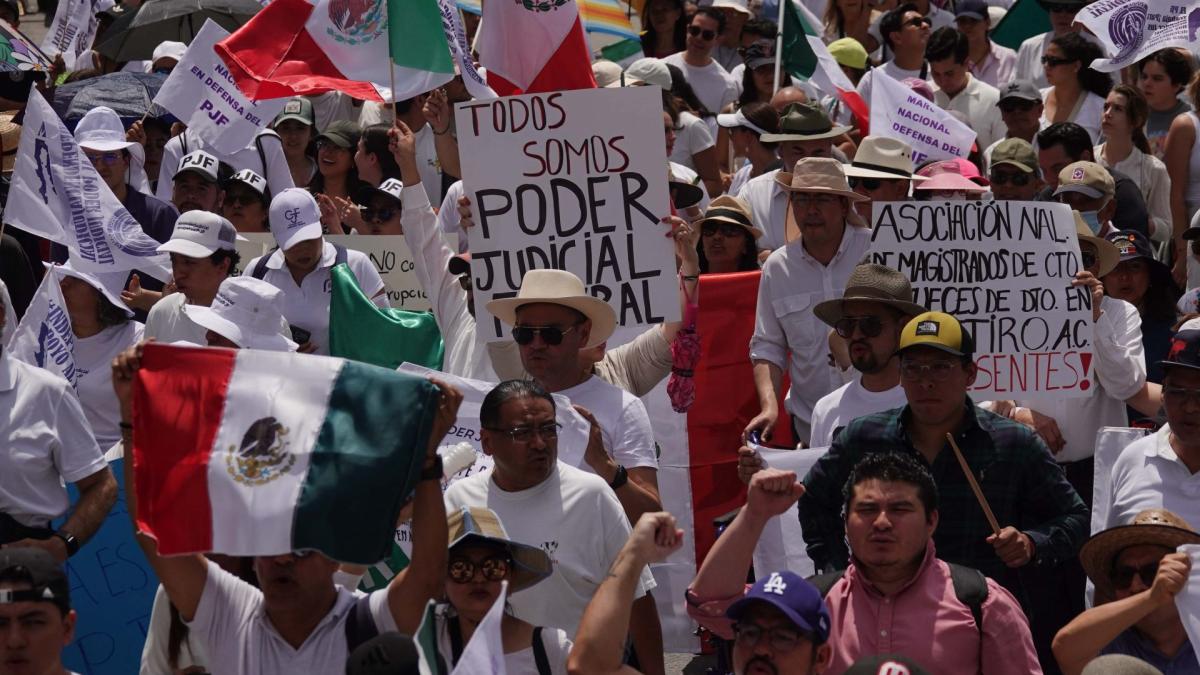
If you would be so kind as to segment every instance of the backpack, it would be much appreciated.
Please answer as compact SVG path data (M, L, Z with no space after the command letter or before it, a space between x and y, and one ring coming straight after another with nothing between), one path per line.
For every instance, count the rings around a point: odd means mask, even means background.
M262 142L263 136L272 136L279 138L278 133L271 129L264 129L255 135L254 141L262 166L262 171L261 175L265 181L269 184L268 172L269 170L265 151ZM186 131L178 136L180 143L182 152L181 157L188 155L187 136Z
M988 597L989 592L985 575L973 568L947 563L950 570L952 583L956 598L970 610L981 639L983 635L983 616L982 605ZM812 576L807 580L817 588L823 599L835 584L843 577L845 569Z
M268 269L267 264L269 259L274 252L262 255L250 272L251 277L259 280L263 280ZM335 256L334 267L347 262L348 256L347 249L337 244L333 244L335 251Z

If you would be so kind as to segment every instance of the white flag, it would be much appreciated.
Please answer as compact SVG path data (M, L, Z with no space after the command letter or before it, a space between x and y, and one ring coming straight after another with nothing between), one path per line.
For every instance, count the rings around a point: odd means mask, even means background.
M98 25L97 14L114 7L114 0L60 0L53 21L41 45L42 51L52 58L57 54L61 54L67 70L81 70L92 67L91 62L76 68L77 57L92 48Z
M890 136L906 142L912 149L912 161L915 166L927 160L942 160L968 156L976 137L976 132L952 116L946 111L877 68L873 73L870 107L870 128L872 134Z
M493 91L476 68L461 19L459 9L452 0L438 0L444 29L452 57L467 89L471 96L476 99L497 98L497 94Z
M73 351L75 338L60 286L61 277L56 266L50 266L14 334L9 349L13 358L44 369L64 378L74 386L78 378Z
M1159 50L1181 46L1195 53L1198 43L1197 34L1200 29L1200 7L1194 2L1183 2L1179 0L1106 0L1082 7L1075 18L1092 32L1105 47L1111 58L1094 60L1090 67L1101 72L1115 72Z
M0 279L0 304L2 304L4 313L2 330L0 328L0 347L8 348L15 331L18 319L5 283Z
M220 154L231 155L249 146L257 133L268 125L285 105L286 99L276 99L253 102L240 91L225 64L214 51L214 45L231 34L212 20L208 19L193 39L183 58L173 70L155 97L153 102L167 110L187 125L188 130L202 138L206 146Z
M501 629L508 582L504 581L499 595L491 608L476 628L471 638L464 648L460 658L451 675L472 675L480 673L489 673L493 675L506 675L506 670Z
M164 281L170 278L169 257L157 252L158 242L149 236L106 185L65 126L39 92L35 88L30 94L7 206L4 212L4 223L64 245L73 250L72 264L82 271L96 273L112 273L136 269Z

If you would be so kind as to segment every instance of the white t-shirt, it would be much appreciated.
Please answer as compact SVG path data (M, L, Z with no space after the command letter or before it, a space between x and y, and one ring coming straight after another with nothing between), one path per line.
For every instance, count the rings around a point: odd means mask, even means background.
M285 265L283 253L280 249L270 254L263 280L277 287L282 291L280 308L289 325L309 331L317 353L327 355L329 351L329 312L332 282L331 271L336 259L336 250L331 243L325 241L322 258L317 268L304 277L300 286L296 284L292 275ZM376 268L367 255L359 251L347 250L346 262L366 295L379 307L389 307L386 295L379 292L384 288L384 284ZM255 258L245 266L244 270L253 270L260 258Z
M355 99L349 95L339 91L330 91L320 94L305 97L312 103L316 133L315 131L314 136L324 131L335 121L347 121L356 122L359 117L359 112L355 107Z
M840 388L821 398L813 408L810 447L826 447L831 445L836 431L844 427L856 418L906 405L907 401L903 388L899 384L881 392L873 392L862 387L860 375Z
M563 630L550 627L542 627L541 639L552 675L567 675L566 662L573 643ZM521 650L504 654L506 672L515 675L536 674L537 670L533 646ZM448 666L453 667L453 650L449 632L446 612L449 605L439 605L435 613L437 632L437 648Z
M648 467L657 469L658 465L653 433L648 415L642 401L631 393L613 385L596 376L591 376L581 384L556 392L567 397L573 403L588 409L596 418L601 428L605 449L617 463L627 468ZM586 464L580 468L590 471Z
M40 527L67 511L70 502L63 481L73 483L101 471L107 466L72 387L67 381L43 369L17 361L3 351L0 355L0 407L5 413L0 419L0 500L0 513L8 514L24 525Z
M682 111L679 117L680 128L676 133L676 138L669 160L695 170L693 155L713 147L716 143L706 123L698 117L687 111Z
M168 662L168 647L170 624L169 600L163 587L159 585L154 599L141 660L140 675L161 675L174 672ZM190 633L180 644L177 667L182 671L194 666L205 667L210 661L205 650L194 633Z
M690 66L684 59L684 52L678 52L662 59L663 62L680 68L699 100L709 112L716 114L720 112L726 104L734 102L738 95L737 83L717 61L713 60L706 66L700 67Z
M208 561L207 577L194 618L188 624L209 655L209 672L225 675L293 675L297 673L343 673L348 655L345 623L350 611L364 597L369 604L371 614L379 633L398 630L388 605L386 591L368 594L338 586L336 604L321 620L297 650L288 644L270 623L263 606L263 596L261 591Z
M509 596L514 615L530 624L561 628L573 637L586 607L631 532L629 522L613 491L598 477L559 462L548 479L535 487L517 492L507 492L494 485L491 471L485 471L457 481L448 488L445 497L448 510L468 506L486 507L494 511L502 522L511 540L539 547L546 551L553 563L553 573L546 580ZM656 586L649 569L645 567L634 595L639 598Z
M247 147L232 154L218 153L201 138L189 130L168 140L164 148L155 196L164 202L171 203L174 176L184 155L195 150L203 149L230 165L234 172L250 169L267 179L269 192L274 195L286 189L295 187L279 136L272 130L262 130ZM260 155L257 145L260 141L264 152ZM264 170L262 159L265 155L267 166ZM186 140L186 153L184 144Z
M913 70L903 69L896 65L894 61L889 60L879 67L883 72L900 82L907 78L912 78L928 80L930 76L928 66L924 64L921 69ZM861 79L857 87L858 92L868 106L871 104L872 86L875 68L867 71Z
M144 334L145 338L153 338L162 343L187 342L205 346L207 329L197 324L182 310L187 303L184 293L178 292L165 297L155 304L148 314Z
M120 405L113 391L111 369L112 360L142 339L144 328L143 324L132 320L118 326L110 326L94 336L84 338L76 337L73 351L78 378L75 388L99 448L107 449L120 442Z

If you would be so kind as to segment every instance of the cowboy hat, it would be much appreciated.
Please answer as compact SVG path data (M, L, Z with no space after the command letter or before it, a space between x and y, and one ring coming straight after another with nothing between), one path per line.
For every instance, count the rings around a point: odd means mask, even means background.
M757 240L763 235L763 231L753 225L749 206L740 198L729 195L721 195L712 201L703 217L694 224L700 226L709 221L730 223L744 228Z
M778 185L788 192L809 192L833 194L844 197L854 202L867 201L867 197L858 194L849 188L841 163L831 158L818 158L808 157L795 162L792 173L780 171L776 174L775 179Z
M912 302L912 289L909 280L900 272L884 265L865 263L857 265L848 280L842 298L823 301L814 307L813 313L826 324L833 326L844 316L844 306L847 301L864 301L884 304L894 308L907 316L915 316L927 312L926 308Z
M844 170L846 177L912 180L916 182L926 181L927 177L913 175L912 149L909 145L897 139L879 136L869 136L862 140L853 160Z
M1077 236L1080 242L1089 242L1097 249L1098 268L1095 276L1099 278L1106 275L1116 268L1120 261L1120 253L1116 246L1105 239L1094 236L1078 211L1073 211Z
M463 506L448 515L449 541L448 549L452 550L461 544L479 543L504 548L513 562L508 579L508 592L513 593L535 585L551 575L553 570L550 558L541 548L512 541L508 536L497 514L492 510L482 507L469 507Z
M809 141L836 138L850 131L850 126L833 126L827 114L817 103L792 103L785 108L780 118L780 134L763 134L760 139L763 143L794 141Z
M1173 551L1179 546L1185 544L1200 544L1200 534L1193 531L1189 524L1177 515L1165 509L1156 508L1144 510L1135 515L1130 524L1107 529L1094 535L1084 543L1080 551L1080 561L1085 572L1097 588L1097 597L1113 598L1114 592L1111 575L1117 557L1126 547L1144 545L1161 546Z
M583 348L594 347L606 341L614 332L616 324L616 314L608 303L587 295L582 281L571 272L551 269L537 269L526 272L516 297L490 300L486 305L487 311L509 326L515 326L517 310L523 305L540 303L557 304L573 309L585 315L592 323L588 342Z

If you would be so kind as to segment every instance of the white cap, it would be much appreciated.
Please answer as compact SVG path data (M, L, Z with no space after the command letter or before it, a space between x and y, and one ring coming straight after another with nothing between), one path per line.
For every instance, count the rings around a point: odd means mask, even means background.
M672 83L672 77L664 61L650 57L645 57L634 62L626 69L622 78L624 86L647 85L656 85L667 91L671 91Z
M234 227L228 220L216 214L200 210L191 210L180 215L175 224L170 240L156 248L159 253L176 253L193 258L205 258L220 250L235 250L235 240L245 239L238 236Z
M599 87L604 88L617 88L621 86L621 77L623 70L619 64L610 60L600 59L592 63L592 67L593 75Z
M244 349L257 349L275 351L295 351L298 345L283 334L286 324L280 309L282 291L270 283L247 276L225 278L222 282L211 306L184 305L183 311L195 323L224 337Z
M269 212L270 228L276 242L281 250L286 251L297 243L322 237L321 213L316 200L308 191L301 188L290 188L281 192L272 199Z
M733 128L744 127L752 130L761 135L769 133L756 125L747 118L745 116L741 109L731 113L717 114L717 122L720 127L729 128Z
M253 170L249 169L243 169L235 174L230 178L230 182L240 182L246 184L261 195L265 194L267 186L265 179Z
M713 0L711 4L712 8L726 8L731 9L748 16L754 16L749 9L747 0Z
M140 143L127 141L126 132L118 114L112 108L101 106L89 110L79 121L74 132L74 137L78 145L86 149L101 152L105 152L128 149L134 154L144 159L144 151Z
M183 172L192 171L200 174L210 181L216 183L218 178L219 161L215 156L203 150L194 150L183 157L172 179L177 179Z
M43 263L47 269L57 267L59 274L79 279L87 283L97 290L113 305L124 312L129 317L133 317L134 313L120 297L120 295L129 272L125 271L100 274L94 274L76 269L69 260L59 265L52 263Z
M184 43L175 41L163 41L154 49L149 65L151 73L154 66L160 59L169 58L175 60L177 63L182 60L188 48Z

